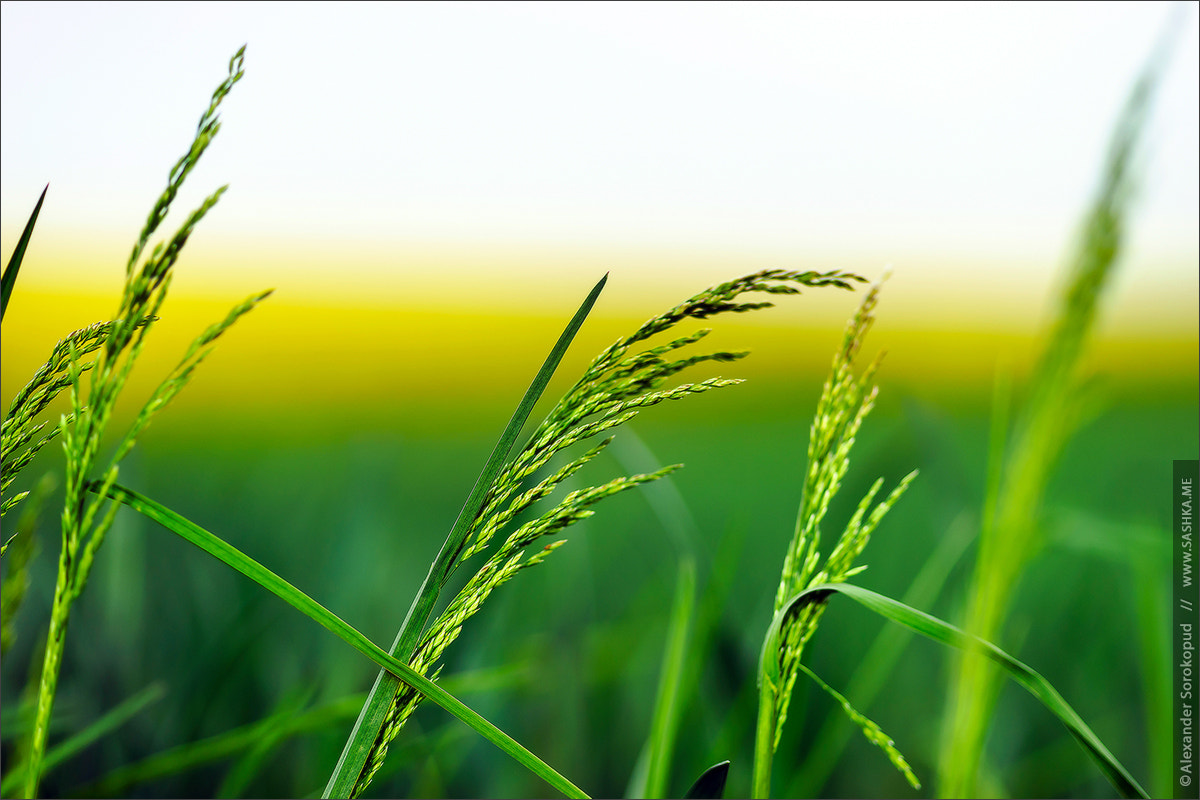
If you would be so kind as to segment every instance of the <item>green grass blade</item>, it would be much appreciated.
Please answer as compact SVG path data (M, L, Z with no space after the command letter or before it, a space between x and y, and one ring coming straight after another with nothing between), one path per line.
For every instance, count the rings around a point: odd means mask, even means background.
M964 515L954 522L928 558L904 595L902 602L913 607L932 607L953 570L975 538L975 531ZM833 710L815 737L812 749L805 754L804 767L787 792L789 797L820 797L852 733L843 713ZM913 634L907 628L887 627L880 631L847 684L846 695L855 698L860 709L867 710L882 689Z
M1178 31L1185 28L1172 16L1119 115L1104 164L1100 185L1088 210L1068 268L1053 324L1032 373L1027 402L1019 417L1003 469L1003 482L984 521L962 627L985 639L997 638L1005 628L1017 586L1042 547L1042 517L1047 490L1068 441L1082 425L1081 404L1086 350L1092 340L1102 300L1112 282L1128 236L1131 202L1135 195L1137 154ZM955 667L940 762L940 792L947 797L978 796L977 776L987 773L985 744L998 697L1000 676L983 660L966 652Z
M707 769L696 781L684 796L689 799L710 798L723 798L730 762L723 761Z
M286 740L289 734L288 721L298 715L310 701L313 691L312 687L291 692L280 700L273 712L259 727L258 734L229 769L214 794L215 798L235 798L248 795L247 791L254 778L263 771L263 766Z
M497 443L416 596L392 647L390 654L403 661L410 657L432 612L439 593L464 547L468 531L535 404L539 399L573 339L592 308L607 280L607 273L593 288L563 332L528 388ZM325 789L324 797L348 797L353 794L373 746L378 737L401 685L388 671L380 671Z
M167 691L161 683L155 683L116 706L90 725L49 750L42 763L42 775L47 774L57 765L65 761L118 728L150 704L162 698ZM0 795L11 797L25 776L26 766L22 765L13 769L0 784Z
M826 603L832 593L844 594L885 618L903 625L932 640L960 649L979 653L1002 667L1010 677L1028 691L1059 719L1123 797L1149 798L1147 794L1127 770L1106 747L1077 713L1042 675L991 643L963 631L939 619L892 599L863 588L844 583L818 585L796 595L776 615L767 638L769 642L777 635L786 615L801 611L806 605ZM769 664L764 664L763 674L769 679ZM777 663L777 658L764 661Z
M281 724L289 735L321 729L334 722L353 717L367 695L363 692L336 700L295 716L289 711L271 716L204 739L180 745L111 771L98 780L83 786L73 792L74 796L87 797L107 797L128 796L132 787L151 781L178 774L237 755L254 746L264 732Z
M697 671L694 656L703 640L707 640L707 617L698 618L696 581L697 563L694 543L699 536L694 519L670 475L643 488L643 496L661 525L680 550L675 597L668 626L650 730L626 789L625 796L632 798L658 798L666 796L678 729L685 705L680 699L691 697ZM632 428L627 428L610 451L625 473L651 472L661 462Z
M20 268L38 216L48 189L47 184L37 202L0 280L0 320L6 310Z
M688 556L679 565L675 596L670 619L648 745L649 751L646 781L644 791L630 795L635 797L656 798L666 797L670 767L680 720L682 704L679 696L687 652L686 648L696 603L696 569L694 560Z
M587 795L502 731L437 685L386 653L361 633L285 580L218 537L152 500L118 485L110 485L107 491L109 497L134 509L248 577L329 630L376 663L460 719L536 775L567 796L581 798ZM95 489L98 485L93 482L89 487Z

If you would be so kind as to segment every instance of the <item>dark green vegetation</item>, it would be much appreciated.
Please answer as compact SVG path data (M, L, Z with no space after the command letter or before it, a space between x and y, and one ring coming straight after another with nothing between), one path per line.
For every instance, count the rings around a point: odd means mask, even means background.
M65 737L155 681L168 691L128 723L45 779L44 794L57 796L162 750L255 723L284 708L316 708L367 689L376 671L366 659L224 566L132 512L122 510L75 612L58 705ZM307 441L220 435L221 421L212 419L203 449L165 418L122 470L129 484L221 534L379 642L389 638L493 443L494 432L440 437L410 426L322 435L338 424L314 419ZM622 795L650 721L679 550L644 498L637 491L607 501L596 518L580 524L549 563L499 591L447 654L447 688L595 796ZM1143 570L1129 558L1162 535L1157 497L1175 447L1196 439L1195 394L1185 392L1143 405L1121 402L1083 429L1067 451L1049 496L1050 543L1021 588L1014 612L1019 638L1000 642L1048 678L1153 794L1157 789L1149 762L1144 660L1158 657L1139 639L1141 593L1167 614L1167 550ZM779 564L794 518L808 424L795 411L816 405L816 377L803 389L753 384L647 414L636 430L652 450L688 464L671 478L696 521L700 602L730 587L707 650L696 695L686 698L670 789L679 794L705 767L729 757L731 794L748 792L755 702L751 688ZM895 482L916 462L923 473L871 543L859 584L899 599L941 542L972 522L982 496L988 425L986 401L943 408L909 397L902 387L886 392L860 439L843 498L829 514L843 520L876 475ZM806 654L813 669L889 732L931 791L952 652L921 639L907 645L873 704L861 704L850 684L883 621L848 601L832 602ZM421 707L367 795L541 796L547 787L434 705ZM1113 790L1055 719L1012 684L1005 687L990 739L995 771L1011 794L1027 796L1112 796ZM800 682L775 765L777 795L803 784L802 765L826 719L853 735L818 796L918 796L877 750L858 735L823 691ZM278 742L242 794L291 797L321 790L360 704L341 703L342 717ZM13 650L4 658L5 736L38 634L53 576L43 543ZM112 794L211 796L247 749L191 771ZM927 611L954 620L965 590L966 560ZM54 543L58 521L45 515L38 539ZM591 468L609 477L622 469L604 454Z

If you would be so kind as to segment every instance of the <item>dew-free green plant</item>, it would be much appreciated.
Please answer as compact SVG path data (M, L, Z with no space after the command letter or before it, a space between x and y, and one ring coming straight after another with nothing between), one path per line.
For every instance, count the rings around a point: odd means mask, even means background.
M106 459L101 449L118 399L167 295L174 266L196 225L218 201L227 187L221 187L201 203L168 241L157 244L143 261L148 242L165 218L179 190L219 130L218 107L243 74L244 47L230 60L228 76L218 87L199 122L192 144L170 172L167 187L153 208L133 248L126 267L126 279L117 313L112 320L93 324L64 338L54 349L48 361L13 400L3 422L3 489L7 489L16 476L51 439L61 435L65 457L65 497L62 515L62 545L38 693L37 709L25 767L24 794L31 798L37 794L71 608L84 590L97 552L111 526L118 504L87 489L95 473L105 488L115 484L121 463L152 418L186 385L196 367L207 357L216 339L271 292L257 293L234 307L226 317L203 332L147 402ZM46 192L42 194L3 277L3 300L5 311ZM51 431L38 438L48 423L35 421L57 395L68 388L72 410ZM28 493L21 493L3 502L0 511L8 511ZM90 362L82 360L93 352L98 354ZM91 383L84 387L85 372Z
M794 534L786 553L774 608L774 618L763 645L759 677L759 705L755 747L754 790L756 798L770 795L771 763L780 738L797 676L804 671L839 702L872 742L877 743L916 789L920 785L902 755L876 725L853 709L848 702L801 663L804 647L817 629L824 605L816 603L797 608L792 598L817 585L840 583L864 570L854 565L879 523L916 477L915 471L906 475L883 501L870 508L884 481L879 478L865 495L822 565L821 558L821 525L849 467L849 455L863 421L873 408L879 390L873 379L881 359L876 359L858 376L853 365L872 322L879 291L878 284L867 292L855 316L851 319L822 392L810 431L807 467Z
M914 471L901 480L886 499L870 509L883 481L877 480L858 505L844 531L822 565L819 548L821 523L849 465L849 454L864 418L872 407L878 390L873 381L878 359L859 376L854 376L853 361L871 324L879 286L868 291L856 315L851 320L820 398L810 433L808 463L796 531L786 555L773 618L764 639L759 668L759 707L754 754L753 797L770 797L771 767L797 674L803 672L832 697L868 740L881 748L914 788L921 788L916 776L890 737L801 661L804 647L816 630L821 616L832 594L845 594L875 612L929 638L963 650L967 655L984 657L999 665L1058 718L1124 797L1147 797L1145 791L1064 699L1040 674L984 639L967 634L945 622L892 599L845 582L866 568L854 565L876 527L917 475Z
M630 420L646 407L739 382L716 378L663 390L664 383L682 370L705 361L732 362L746 353L717 352L676 358L674 352L706 337L708 329L633 354L634 346L687 320L768 308L772 303L737 301L745 293L797 294L797 286L850 288L853 274L768 270L708 289L656 318L604 351L554 409L513 460L505 461L523 425L606 281L601 279L567 327L523 398L420 590L393 649L408 661L393 658L303 593L217 537L147 498L117 485L118 465L152 417L181 390L216 338L269 293L250 297L198 338L148 402L100 470L100 446L117 399L167 293L173 265L196 224L219 199L224 187L205 200L170 241L157 247L139 267L145 249L185 179L220 127L214 112L242 75L244 48L230 61L230 71L201 119L193 145L171 172L167 189L153 209L128 261L126 283L117 317L69 335L14 403L5 427L5 481L10 481L56 433L62 436L66 460L63 544L28 759L23 766L25 794L36 797L71 606L84 588L97 551L113 521L118 502L130 505L247 575L334 632L383 667L326 792L357 796L381 767L389 743L424 696L437 701L564 793L581 797L580 790L502 732L424 677L486 597L520 570L543 561L562 541L537 549L533 543L593 514L589 507L604 498L667 475L676 466L614 480L570 493L549 511L522 525L515 521L609 445L609 437L531 487L539 470L561 451ZM493 536L507 531L507 536L431 626L426 627L441 587L458 564L488 549ZM32 423L58 393L69 387L73 413L41 440L32 441L42 429ZM41 204L40 200L4 278L4 297L7 301ZM85 404L81 377L88 371L92 380ZM92 362L80 359L98 351Z
M470 500L443 550L450 558L423 587L392 652L408 653L407 640L415 640L428 615L438 587L458 564L485 549L493 536L591 460L612 441L609 437L523 493L520 487L560 451L633 419L643 408L741 382L716 378L668 389L659 388L671 377L691 366L708 361L727 362L745 357L745 352L719 352L675 358L675 351L704 339L712 329L706 329L633 354L634 346L689 319L704 319L727 312L738 313L770 307L771 302L738 302L740 296L747 293L796 294L799 286L851 288L851 281L862 279L843 272L816 273L767 270L707 289L674 308L647 321L637 331L603 351L533 433L524 449L503 468L482 495L475 513ZM514 530L411 649L410 664L421 673L428 670L490 593L522 569L541 562L563 539L535 551L529 546L594 513L587 508L601 499L671 473L678 465L572 492L553 509ZM326 792L326 796L359 795L381 763L389 744L421 699L410 690L397 695L367 750L361 777L354 773L356 758L375 726L362 725L376 718L369 700ZM382 673L371 698L386 694Z
M1110 282L1120 255L1133 189L1134 157L1169 50L1161 44L1135 85L1118 120L1103 169L1102 183L1084 219L1056 317L1033 374L1029 397L996 480L989 481L964 629L988 641L1001 635L1016 584L1042 547L1041 506L1051 474L1068 440L1094 410L1095 398L1087 388L1081 362L1104 290ZM985 658L968 652L959 660L949 701L940 770L942 797L976 797L986 734L999 691L1000 677Z

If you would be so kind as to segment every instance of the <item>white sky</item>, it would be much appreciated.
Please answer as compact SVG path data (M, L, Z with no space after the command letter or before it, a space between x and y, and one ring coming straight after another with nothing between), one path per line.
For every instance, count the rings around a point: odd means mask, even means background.
M116 270L235 49L247 42L246 76L222 107L224 127L179 202L190 207L219 184L233 187L193 240L256 243L279 251L371 243L383 248L487 247L746 252L807 259L817 253L888 260L926 281L943 280L946 262L974 265L970 280L1050 282L1095 184L1113 120L1168 18L1168 3L600 4L4 3L2 14L2 223L5 260L44 182L52 185L37 233L44 248L57 238L116 240ZM1120 280L1195 297L1200 153L1197 8L1189 5L1151 131L1132 243L1139 272ZM268 257L259 266L277 283L288 278ZM1007 261L1012 272L983 277Z

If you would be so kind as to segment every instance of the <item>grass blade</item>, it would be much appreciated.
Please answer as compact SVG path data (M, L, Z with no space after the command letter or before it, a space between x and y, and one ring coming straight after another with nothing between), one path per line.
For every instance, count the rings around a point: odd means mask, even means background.
M246 792L255 777L263 770L263 766L286 740L290 732L287 723L302 711L311 698L313 688L291 692L280 700L273 712L260 727L254 739L230 768L214 794L215 798L235 798L250 795Z
M696 602L696 568L694 559L687 557L679 565L675 596L668 628L648 747L648 765L644 791L630 796L650 798L666 797L668 777L681 716L682 704L680 692L687 653L686 649Z
M964 516L960 516L927 559L901 601L912 607L931 608L941 593L951 573L975 538L975 531ZM847 684L846 695L855 698L859 708L866 711L882 689L912 636L912 630L896 627L887 627L880 631ZM797 779L790 784L787 797L819 797L853 732L846 724L845 715L834 709L813 739L814 745L805 755L804 766Z
M583 322L586 318L607 281L607 273L593 288L563 332L528 388L496 445L419 590L391 649L391 655L403 661L410 657L431 614L440 591L465 545L468 532L521 430ZM380 671L326 787L323 797L352 797L374 744L380 733L401 684L388 670Z
M786 616L800 612L807 606L825 604L833 593L844 594L878 614L935 641L966 651L976 652L1001 666L1011 678L1028 691L1062 722L1122 796L1128 798L1149 798L1145 791L1075 711L1042 675L988 641L967 633L939 619L883 595L846 583L816 585L794 596L775 617L767 638L768 642L778 635ZM777 663L777 659L765 659L763 673L770 677L771 662Z
M1082 425L1084 355L1092 338L1102 298L1113 279L1127 238L1131 203L1134 196L1136 159L1157 91L1170 56L1183 6L1178 6L1118 117L1103 169L1100 186L1088 210L1068 269L1055 319L1032 374L1028 400L1019 418L1003 468L1003 481L990 499L980 536L963 627L984 639L998 638L1007 623L1016 588L1042 546L1042 522L1048 486L1068 441ZM997 703L1000 678L987 662L968 653L958 660L951 688L940 769L943 797L964 797L979 794L976 777L986 770L985 749L989 725Z
M109 497L134 509L238 571L326 628L385 669L457 717L552 786L569 797L586 798L586 794L502 731L437 685L386 653L361 633L285 580L218 537L147 497L112 483L106 492ZM89 488L100 488L94 481Z
M20 268L38 216L48 189L48 183L38 200L32 213L23 231L0 281L0 320L6 310Z
M298 715L293 714L290 710L196 741L177 746L130 764L123 765L100 778L75 790L72 796L83 797L108 797L129 796L131 788L147 782L182 773L244 752L256 744L264 732L281 725L289 735L320 729L334 722L354 716L366 695L359 693L317 707Z
M48 751L42 763L42 775L46 774L58 765L118 728L150 704L165 696L165 687L159 683L155 683L116 706L83 730L73 735ZM26 765L20 765L12 770L0 784L0 794L10 798L27 773Z
M707 769L696 781L684 796L689 799L696 798L723 798L730 762L723 761Z
M676 591L665 639L662 662L650 730L626 789L625 798L658 798L666 796L677 736L685 704L681 698L689 698L696 682L695 653L701 652L696 646L707 641L709 617L696 618L698 610L696 584L697 562L694 543L699 536L694 518L670 476L642 488L643 496L665 531L669 533L680 553L676 576ZM624 472L633 473L652 470L660 462L632 428L627 428L622 437L616 440L612 453Z

